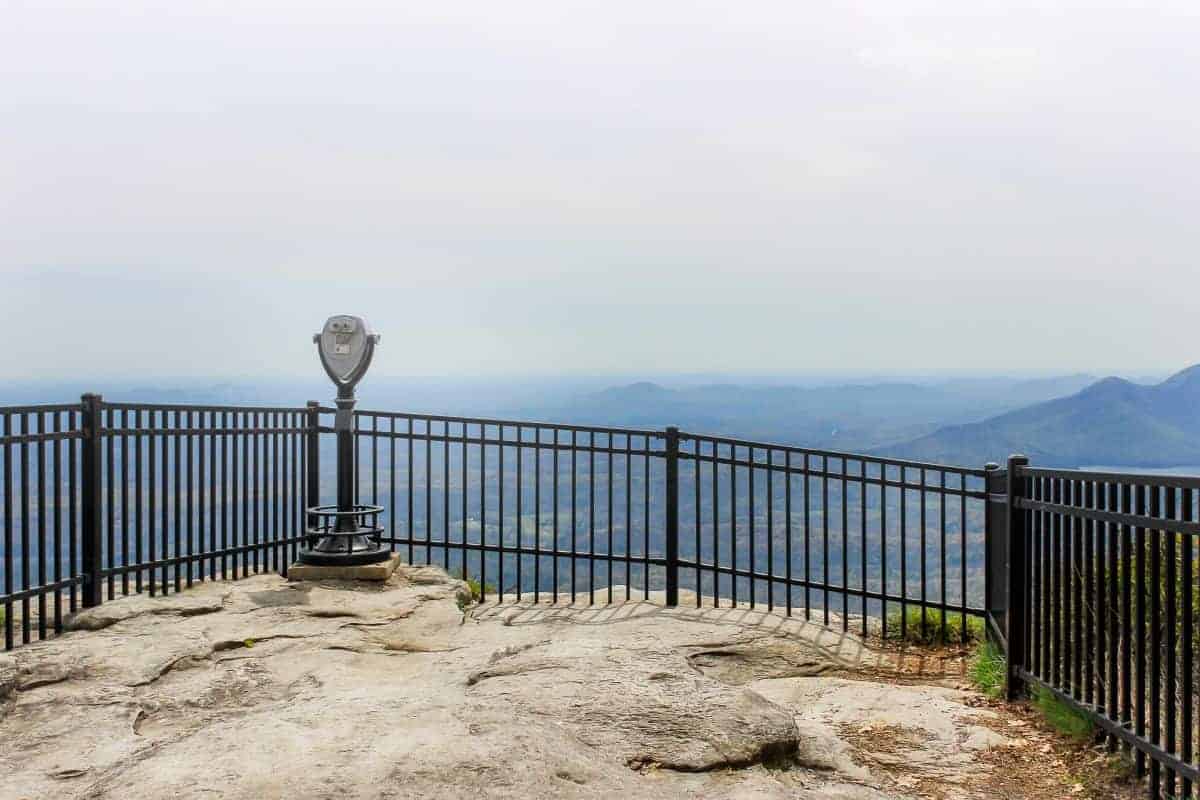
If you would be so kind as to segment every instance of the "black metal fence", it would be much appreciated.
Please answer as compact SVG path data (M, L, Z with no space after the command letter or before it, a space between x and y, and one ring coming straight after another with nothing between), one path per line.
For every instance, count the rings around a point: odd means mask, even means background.
M83 410L79 403L67 405L49 405L0 408L0 513L3 519L3 599L5 648L13 648L18 609L22 643L31 641L31 622L36 619L38 636L46 637L48 620L55 630L61 630L63 612L77 610L80 585L84 582L80 561L79 472Z
M869 617L878 617L884 637L893 619L902 638L918 612L921 627L936 626L945 637L949 625L959 625L965 637L968 617L981 615L985 608L985 546L987 518L984 512L984 471L681 433L678 455L682 463L678 507L681 518L680 567L699 596L783 608L788 615L802 607L807 619L817 612L827 626L833 614L845 630L856 615L865 635ZM929 612L939 612L931 624Z
M3 584L0 589L6 649L62 630L63 614L132 592L169 593L209 578L235 578L266 570L285 571L296 550L305 500L306 436L310 433L309 408L218 407L108 403L90 394L79 404L0 408L0 512L3 518Z
M96 588L109 599L132 592L167 593L206 579L234 578L267 570L285 573L300 543L304 500L306 409L283 408L178 406L96 402L96 443L103 496L85 505L90 512L101 514L99 558L104 585Z
M600 589L609 603L619 591L625 599L667 587L670 568L666 546L666 456L664 432L367 411L358 411L355 422L358 501L384 505L385 540L410 563L437 563L454 573L478 579L482 595L549 597L569 596L573 602L585 591L591 603Z
M890 616L903 636L914 608L925 625L932 610L940 627L965 625L984 611L985 471L890 460L696 435L670 428L655 431L362 411L356 413L358 501L384 505L386 540L411 562L437 563L458 574L479 578L483 594L544 596L611 600L662 591L667 604L677 604L681 589L717 604L743 602L813 615L848 628L853 615L865 632L868 617L878 617L885 636Z
M614 601L661 591L669 604L690 590L696 602L763 604L849 626L852 618L880 617L886 633L890 615L902 631L911 621L910 609L941 613L937 624L962 626L985 609L983 472L695 435L674 429L648 430L362 411L355 413L357 499L385 505L385 541L412 563L435 563L479 581L484 594ZM322 447L332 409L316 405L283 408L110 403L90 394L77 404L0 408L0 475L4 537L1 595L7 648L61 630L63 614L120 595L177 591L198 581L288 569L302 538L305 508L328 500L334 485L333 447Z
M1025 683L1051 694L1086 714L1105 733L1111 747L1133 753L1139 776L1148 770L1151 797L1192 798L1199 775L1196 760L1198 659L1195 621L1200 593L1196 584L1200 478L1071 471L1033 468L1022 459L1010 461L1010 631L1008 645L1012 695Z

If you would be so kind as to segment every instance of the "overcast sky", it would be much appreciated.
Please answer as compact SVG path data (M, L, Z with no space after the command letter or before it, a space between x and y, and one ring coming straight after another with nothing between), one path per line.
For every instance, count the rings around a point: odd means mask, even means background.
M762 2L279 2L59 3L52 0L0 0L0 297L9 336L0 353L0 379L127 374L141 370L178 375L310 374L318 370L310 338L330 312L363 313L385 337L374 369L389 374L862 370L1169 369L1200 361L1200 3Z

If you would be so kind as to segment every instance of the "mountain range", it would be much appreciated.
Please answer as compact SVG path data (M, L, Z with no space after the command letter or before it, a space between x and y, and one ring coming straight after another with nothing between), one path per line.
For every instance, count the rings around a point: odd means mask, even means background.
M989 461L1002 462L1012 453L1026 453L1035 464L1069 467L1100 465L1158 468L1200 464L1200 365L1192 366L1156 384L1143 384L1116 377L1098 379L1084 373L1032 380L1001 377L951 380L933 383L887 382L808 387L717 384L672 389L646 381L579 395L566 403L530 412L542 418L642 427L661 427L673 423L687 430L824 449L860 452L939 463L981 465Z
M1024 406L1073 393L1097 380L1087 374L1036 379L994 378L963 378L932 383L887 382L821 386L779 386L716 384L671 389L652 382L638 382L576 396L564 403L520 410L523 416L604 425L659 428L672 424L693 431L811 447L856 451L909 441L934 432L946 425L979 421Z
M691 431L821 449L861 452L932 462L971 465L1003 461L1010 453L1023 452L1037 464L1056 466L1113 465L1148 468L1200 465L1200 364L1153 384L1079 374L1034 379L1010 377L942 378L861 378L848 383L716 382L677 379L671 387L643 380L605 388L604 378L485 379L375 378L362 387L360 407L367 408L660 429L671 424ZM86 389L102 391L107 399L162 402L302 405L305 400L327 398L332 390L318 375L309 379L237 381L94 382L83 385L30 382L0 384L0 404L72 400Z
M877 448L875 452L888 456L945 463L978 464L990 461L1002 462L1011 453L1025 453L1034 464L1053 466L1115 465L1152 468L1200 464L1200 364L1175 374L1157 385L1141 385L1117 377L1104 378L1069 396L1038 403L977 422L951 425L904 443Z

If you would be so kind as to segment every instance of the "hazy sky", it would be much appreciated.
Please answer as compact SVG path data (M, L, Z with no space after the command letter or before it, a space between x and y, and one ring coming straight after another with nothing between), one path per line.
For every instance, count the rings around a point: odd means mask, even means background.
M330 312L364 313L384 336L375 370L392 375L571 372L1173 368L1200 360L1200 3L761 2L398 2L60 3L49 0L0 0L0 291L10 344L0 351L0 379L150 372L184 375L310 374L318 370L310 336Z

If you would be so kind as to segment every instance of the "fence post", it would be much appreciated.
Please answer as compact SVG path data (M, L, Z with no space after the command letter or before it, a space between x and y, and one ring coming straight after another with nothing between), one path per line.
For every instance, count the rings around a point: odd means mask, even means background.
M1022 455L1010 455L1007 465L1007 493L1008 497L1007 542L1008 557L1006 566L1008 603L1006 630L1007 645L1006 652L1006 697L1012 701L1024 692L1024 681L1016 672L1026 664L1028 590L1026 586L1026 573L1028 560L1024 510L1017 503L1024 495L1024 480L1019 470L1029 465L1029 459Z
M678 459L679 455L679 428L670 425L666 430L665 465L666 498L665 531L666 585L666 606L678 606L678 600L679 481Z
M1007 474L998 464L990 462L985 465L985 493L984 600L986 634L1007 649L1007 614L1008 517Z
M305 494L305 509L320 505L319 465L319 448L320 404L316 401L307 401L306 406L306 430L305 437L306 459ZM306 515L306 528L314 527L317 523L316 516Z
M86 608L98 606L102 603L102 516L101 493L102 474L101 453L101 411L103 404L102 395L88 393L82 395L81 424L82 433L81 448L81 537L82 605Z

